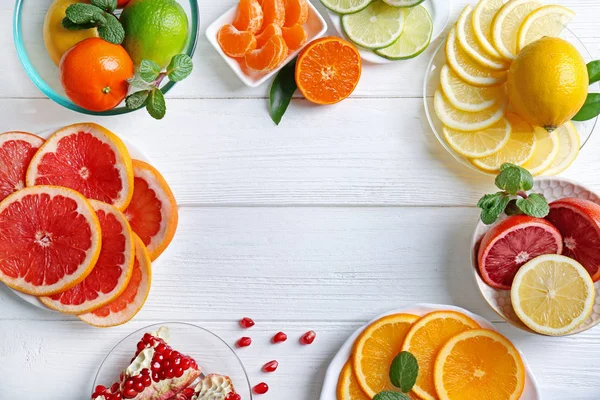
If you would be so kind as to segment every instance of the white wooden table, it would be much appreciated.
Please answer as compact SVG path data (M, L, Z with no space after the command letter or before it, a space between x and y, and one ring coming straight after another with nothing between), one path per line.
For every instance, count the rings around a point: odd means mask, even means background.
M94 374L103 357L124 335L149 324L162 321L190 321L212 330L232 344L243 334L236 321L248 315L258 322L251 332L253 347L239 351L254 384L266 380L272 389L262 400L317 400L327 364L347 336L362 323L383 311L419 302L455 304L487 317L522 349L543 389L544 399L600 399L600 327L574 337L548 338L526 334L500 321L478 294L471 275L468 256L471 233L479 214L474 205L482 193L493 190L493 181L459 165L440 146L429 129L423 109L422 88L425 66L439 40L417 59L384 66L364 65L362 79L352 98L332 107L316 107L301 99L294 100L279 128L270 121L267 108L268 85L255 89L244 88L202 35L197 49L193 76L170 92L167 118L159 122L140 112L117 117L92 118L69 111L46 99L30 82L19 64L12 40L13 0L0 1L0 130L36 131L87 120L99 122L142 147L169 181L180 204L180 226L173 244L154 266L154 286L144 309L130 324L107 330L94 329L73 318L33 308L0 285L0 400L88 400ZM580 37L595 58L600 58L599 0L560 0L578 13L570 28ZM599 133L595 134L566 175L600 191ZM235 1L200 0L201 32ZM313 346L301 347L296 338L311 328L319 334ZM259 371L263 363L272 359L280 360L280 370L266 377ZM281 329L292 339L280 346L269 345L270 336ZM470 0L454 0L453 21L462 7Z

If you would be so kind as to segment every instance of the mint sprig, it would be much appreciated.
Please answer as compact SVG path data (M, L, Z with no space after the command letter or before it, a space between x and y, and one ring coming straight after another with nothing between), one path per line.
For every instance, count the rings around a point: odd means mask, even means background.
M75 30L90 29L96 27L98 28L98 35L103 39L114 44L121 44L125 36L125 32L120 22L114 14L114 12L117 7L117 0L91 0L90 4L82 3L76 3L67 7L66 11L66 15L62 22L62 26L69 30Z
M403 393L387 391L384 391L377 394L373 397L373 400L411 400L410 397Z
M395 357L390 366L389 375L390 380L393 385L403 392L383 391L374 396L372 400L410 400L410 397L405 394L410 392L415 384L419 373L419 367L417 359L410 352L402 351Z

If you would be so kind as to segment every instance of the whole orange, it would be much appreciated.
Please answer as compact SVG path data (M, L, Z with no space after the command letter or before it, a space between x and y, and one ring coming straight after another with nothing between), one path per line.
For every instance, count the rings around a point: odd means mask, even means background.
M124 100L127 94L129 85L127 80L134 75L134 65L129 55L122 46L109 43L99 38L90 38L80 42L67 51L62 57L60 65L61 82L67 96L77 105L88 110L99 112L109 110L115 107Z

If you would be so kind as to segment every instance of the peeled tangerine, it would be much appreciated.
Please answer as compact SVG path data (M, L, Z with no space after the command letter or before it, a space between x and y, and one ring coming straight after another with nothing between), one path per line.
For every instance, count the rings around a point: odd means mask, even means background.
M226 24L218 31L217 40L221 48L226 55L230 57L237 58L243 57L257 47L257 39L251 31L239 31L233 24Z
M278 35L271 36L262 48L252 51L245 56L245 60L247 67L253 70L261 72L268 72L275 69L287 58L288 52L287 46L282 36Z
M580 109L586 100L589 80L586 65L582 57L573 45L560 38L545 37L528 45L521 50L512 64L508 74L508 81L507 85L509 99L516 113L532 125L539 126L551 131L570 120Z

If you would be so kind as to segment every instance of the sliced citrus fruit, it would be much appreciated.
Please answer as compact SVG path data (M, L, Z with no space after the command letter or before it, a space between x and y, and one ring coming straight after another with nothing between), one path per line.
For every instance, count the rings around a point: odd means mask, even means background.
M506 163L510 163L518 165L523 165L532 156L536 142L536 138L533 132L533 128L527 123L515 114L509 112L506 116L511 126L511 132L509 140L506 143L499 151L489 156L470 160L475 166L488 172L495 172L499 171L502 164Z
M503 0L480 0L473 10L472 19L472 23L476 39L483 50L490 56L496 59L500 59L502 58L501 54L497 51L493 45L491 30L493 20L497 12L503 5Z
M517 43L517 38L520 26L528 15L533 11L542 6L540 2L533 0L510 0L503 5L494 18L492 25L492 40L495 48L503 57L511 60L515 58L518 52Z
M116 135L103 127L93 123L83 123L68 126L60 129L49 137L32 159L28 169L26 181L27 186L42 185L58 185L71 188L81 193L88 198L102 201L113 205L121 210L125 209L129 203L133 192L133 176L131 160L129 153L124 144Z
M401 350L411 352L416 358L419 365L419 372L416 383L412 389L422 400L437 400L434 382L434 363L439 351L442 347L449 339L457 334L470 329L477 329L481 327L471 318L463 314L453 311L437 311L426 315L414 323L407 335Z
M4 200L7 196L25 187L26 172L30 162L35 153L44 142L42 138L32 134L23 132L5 132L0 135L0 201Z
M245 62L248 68L260 72L268 72L274 70L287 58L288 52L288 48L282 36L273 34L261 48L250 52L245 57Z
M307 42L308 36L307 32L302 25L298 24L289 27L282 27L282 35L290 52L294 51L300 48Z
M560 36L565 27L574 17L575 13L567 8L557 5L548 5L539 8L530 13L525 19L520 26L517 37L517 49L519 50L531 43L545 36L556 37Z
M257 47L257 38L251 31L239 31L234 25L226 24L217 32L217 40L222 50L227 56L235 58L241 58Z
M307 45L298 56L295 73L295 79L299 90L306 99L317 104L334 104L348 97L355 89L359 81L362 71L360 54L355 46L345 40L331 36L315 40Z
M452 338L441 348L436 359L434 371L436 391L440 400L500 399L505 400L520 400L525 384L525 368L521 357L518 351L511 342L498 332L486 329L474 329L460 333Z
M456 37L456 29L452 28L446 42L445 50L448 64L461 79L470 84L476 86L495 86L500 85L506 81L507 77L506 71L496 71L483 67L472 60L468 55L458 44Z
M366 395L361 388L358 383L355 376L353 369L351 360L349 360L343 368L338 380L337 391L337 400L371 400L371 397Z
M507 218L498 223L483 236L478 252L478 265L481 276L486 283L494 288L506 290L510 289L515 275L521 266L535 257L546 254L559 254L563 251L562 236L558 229L545 220L524 215L516 215Z
M339 14L351 14L360 11L368 6L374 0L321 0L321 2L326 8Z
M549 132L545 129L540 127L534 127L534 133L536 137L536 142L532 156L521 166L528 170L532 175L536 176L542 174L553 162L557 156L559 151L559 142L558 133L556 131Z
M138 160L133 160L133 168L135 177L134 182L134 193L129 206L124 213L133 231L137 234L148 249L152 261L159 257L170 243L174 236L178 225L178 210L176 200L168 184L158 170L146 163Z
M382 0L386 3L392 6L397 7L409 8L414 7L418 5L424 1L425 0Z
M404 10L405 16L405 24L404 29L401 35L392 45L374 51L379 55L387 59L397 60L414 58L423 52L429 45L433 31L433 23L427 10L421 6L416 6Z
M80 283L67 291L48 297L40 297L41 301L48 307L61 312L71 314L82 314L99 308L117 298L125 289L131 277L135 252L132 232L128 222L122 212L107 203L91 200L90 203L94 208L100 224L102 235L102 246L99 257L92 272Z
M489 108L504 101L506 97L504 86L478 87L470 85L463 81L448 65L444 65L441 69L440 74L441 87L444 95L453 106L461 110L471 112L481 111Z
M511 126L506 118L502 118L500 121L488 128L479 131L467 132L455 130L447 127L443 127L443 133L445 138L448 143L455 151L464 156L471 158L484 157L492 154L500 150L510 138Z
M475 112L469 112L457 109L449 102L441 90L437 90L434 97L434 109L438 117L444 125L453 129L469 132L482 130L490 127L502 119L506 108L506 101L481 111Z
M284 27L290 27L298 24L302 25L307 22L308 18L308 7L307 0L285 0L285 20Z
M240 31L248 31L254 33L258 32L263 25L263 10L260 3L255 0L240 0L233 23L235 28Z
M91 325L99 327L109 327L121 325L132 319L142 308L150 292L152 277L151 261L148 251L140 239L134 233L135 253L135 258L131 278L126 288L121 295L110 303L100 308L88 313L77 315L81 320Z
M585 268L578 262L568 257L560 255L542 255L528 262L516 274L511 292L511 299L514 310L521 321L533 331L548 335L557 336L566 334L577 328L590 314L594 305L595 291L593 282Z
M569 167L578 156L580 148L580 140L578 132L573 123L569 121L555 130L558 136L559 147L559 151L556 157L548 169L543 172L544 175L558 175Z
M273 24L269 24L260 34L256 36L256 48L260 49L264 46L269 39L273 36L282 35L282 29L279 25Z
M377 49L388 47L398 39L402 33L404 28L404 13L402 9L397 7L393 7L381 1L375 1L359 12L352 14L347 14L342 16L342 27L347 37L354 43L368 49Z
M366 394L371 398L376 394L384 390L397 391L389 379L389 369L394 358L401 352L403 343L406 335L412 325L419 317L409 314L400 313L386 316L370 324L360 335L356 340L352 351L353 357L352 361L355 374L359 385Z
M286 16L285 15L286 10L284 0L262 0L263 20L263 28L271 24L275 24L281 27L285 25Z
M564 198L550 203L550 212L546 218L549 221L559 230L563 238L563 250L560 254L570 257L581 263L586 269L594 281L600 280L600 254L598 250L600 247L600 206L593 202L588 200L576 198Z
M92 206L82 195L71 189L52 186L36 186L23 189L10 195L0 203L0 281L21 292L39 296L56 294L69 289L79 283L89 275L97 261L102 243L100 224Z

